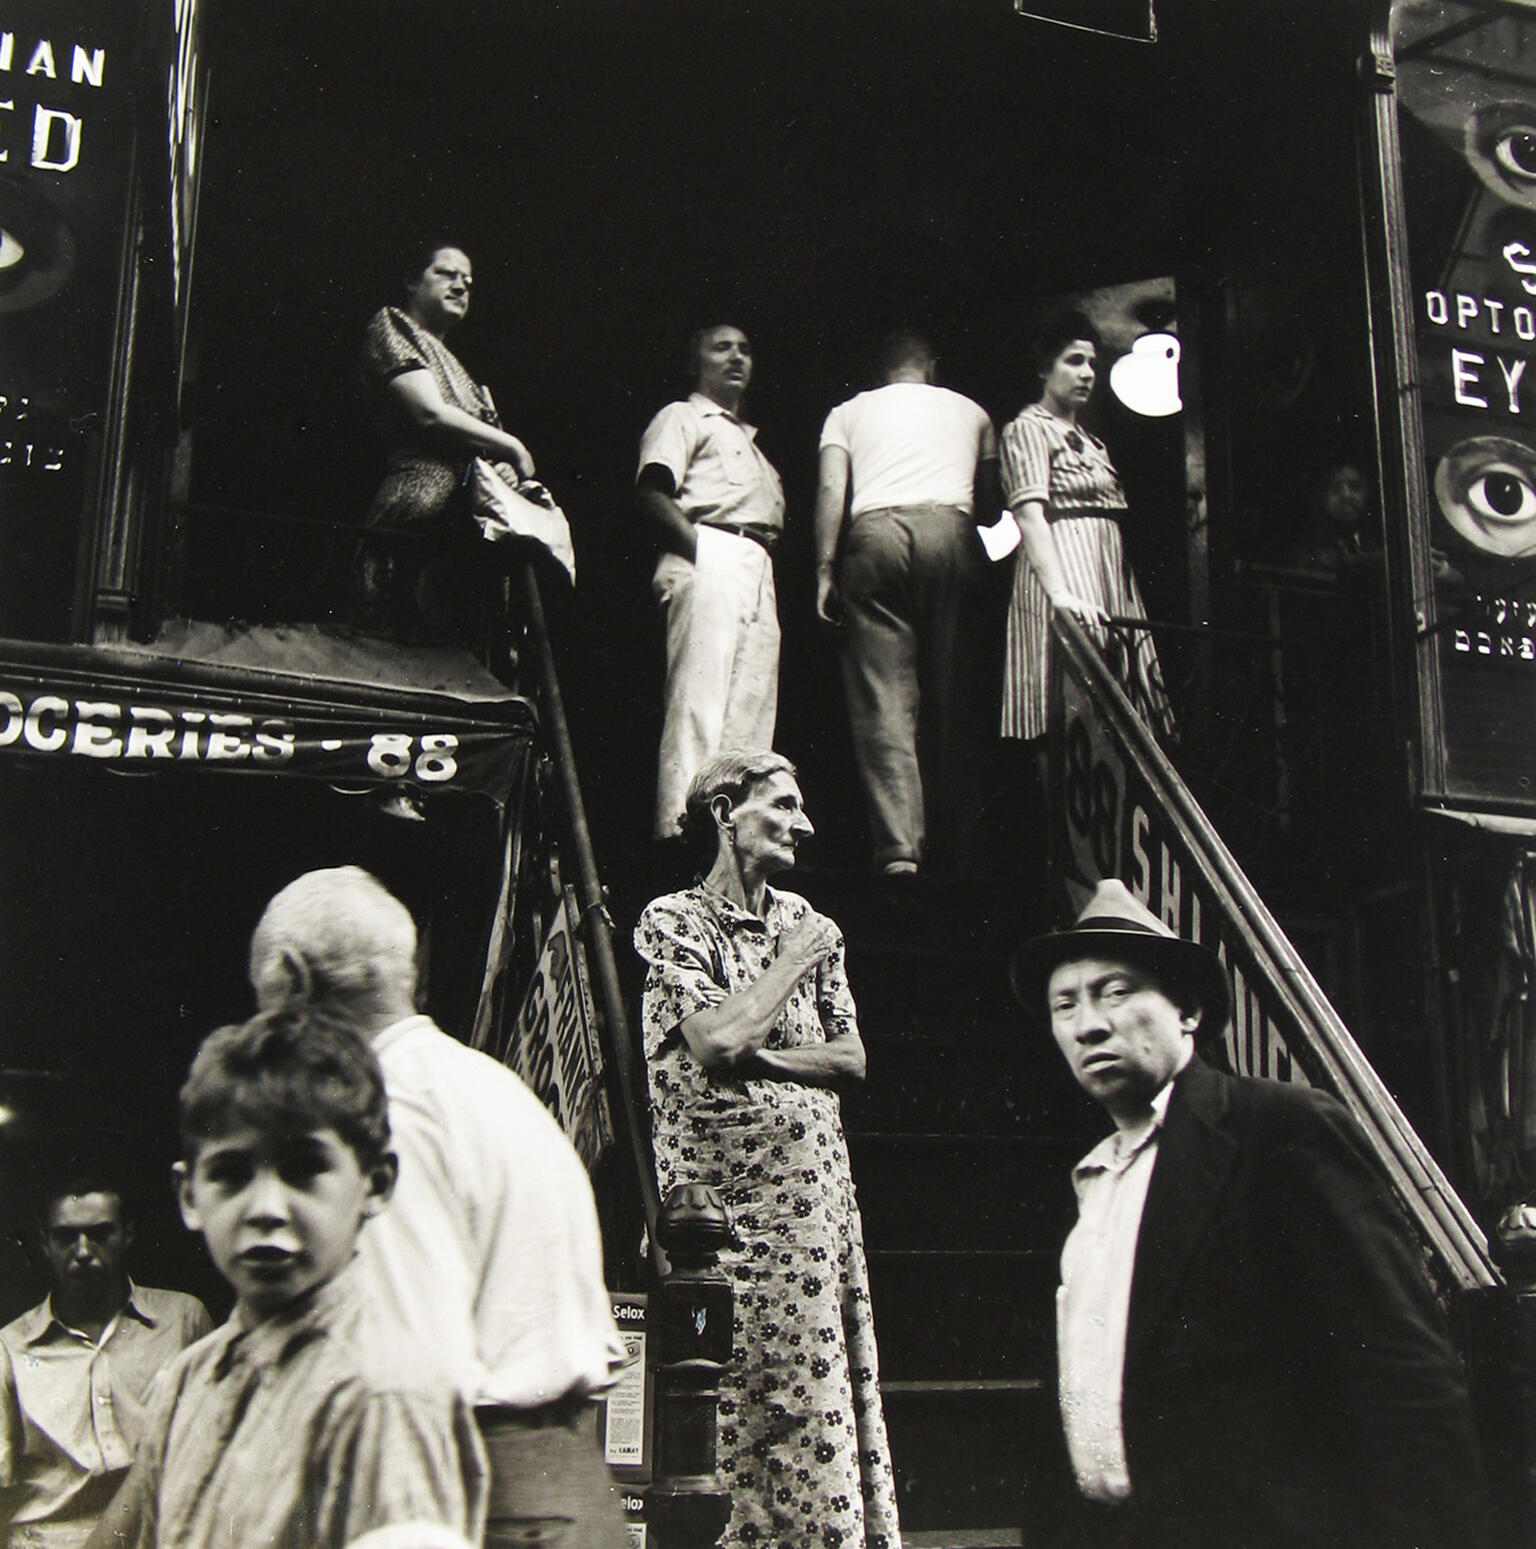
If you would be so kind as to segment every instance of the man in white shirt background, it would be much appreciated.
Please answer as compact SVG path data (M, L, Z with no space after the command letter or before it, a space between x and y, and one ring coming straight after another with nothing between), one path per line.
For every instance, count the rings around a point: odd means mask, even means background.
M142 1401L153 1376L187 1346L211 1330L211 1318L199 1300L183 1293L134 1284L126 1273L125 1256L134 1236L120 1184L104 1177L82 1177L57 1186L43 1202L40 1241L53 1286L47 1298L0 1330L0 1542L9 1548L74 1549L85 1542L127 1470L144 1418Z

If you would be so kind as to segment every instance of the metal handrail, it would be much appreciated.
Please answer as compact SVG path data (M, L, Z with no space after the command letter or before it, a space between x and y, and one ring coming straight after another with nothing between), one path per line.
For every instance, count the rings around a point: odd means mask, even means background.
M633 1164L647 1227L647 1240L660 1268L656 1227L661 1205L649 1143L649 1107L643 1096L643 1078L637 1076L635 1049L613 951L613 925L598 870L540 589L532 561L517 564L539 679L545 724L569 822L577 874L577 894L581 912L581 933L592 962L601 1008L598 1032L606 1069L612 1073L616 1099L615 1119Z
M1462 1288L1498 1285L1502 1280L1489 1255L1486 1237L1379 1077L1200 806L1132 706L1082 626L1072 617L1054 618L1055 647L1064 652L1136 764L1151 793L1185 835L1194 865L1219 901L1231 930L1245 942L1276 1000L1284 1006L1326 1083L1358 1119L1409 1215L1453 1281Z

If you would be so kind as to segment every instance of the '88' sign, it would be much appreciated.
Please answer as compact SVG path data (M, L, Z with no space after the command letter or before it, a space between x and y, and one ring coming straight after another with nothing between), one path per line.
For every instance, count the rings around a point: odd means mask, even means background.
M459 746L459 738L453 733L425 734L417 738L405 733L378 733L371 736L366 761L371 772L389 778L412 776L419 781L440 783L452 780L458 774L458 765L454 755Z

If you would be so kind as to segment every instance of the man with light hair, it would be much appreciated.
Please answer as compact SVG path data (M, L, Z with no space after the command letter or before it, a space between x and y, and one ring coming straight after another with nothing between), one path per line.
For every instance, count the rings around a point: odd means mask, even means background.
M359 1240L359 1258L371 1290L430 1346L473 1403L493 1474L485 1545L557 1543L619 1549L626 1543L619 1509L590 1424L589 1398L609 1385L624 1357L603 1278L600 1239L591 1187L581 1161L552 1116L512 1071L445 1034L416 1009L416 928L408 910L371 875L354 866L308 872L279 892L265 909L251 942L250 979L263 1011L301 1000L324 1008L368 1036L384 1072L400 1180L392 1205Z

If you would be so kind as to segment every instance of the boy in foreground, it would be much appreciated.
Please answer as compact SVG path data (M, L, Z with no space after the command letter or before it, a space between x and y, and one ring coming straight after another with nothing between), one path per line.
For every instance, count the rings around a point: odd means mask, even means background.
M301 1004L211 1034L199 1051L179 1100L184 1159L176 1168L183 1220L199 1233L239 1299L229 1322L188 1350L158 1378L149 1398L150 1419L127 1483L91 1543L147 1549L202 1549L207 1544L276 1544L299 1549L470 1549L484 1526L484 1461L471 1412L400 1326L358 1293L351 1267L358 1232L387 1205L396 1178L381 1072L367 1044L349 1031L324 1026Z

